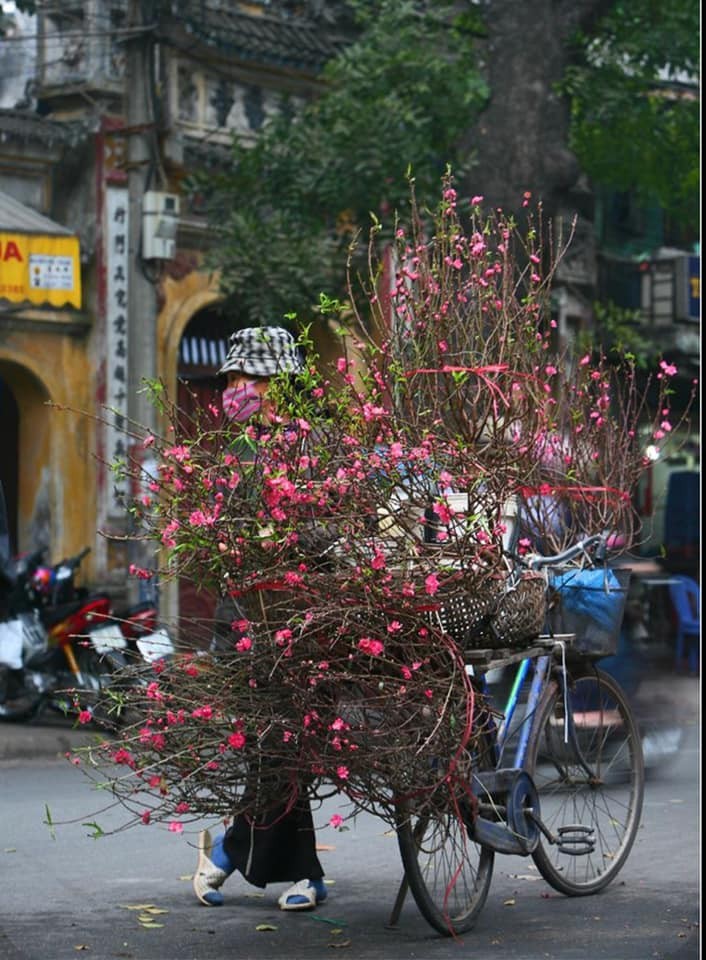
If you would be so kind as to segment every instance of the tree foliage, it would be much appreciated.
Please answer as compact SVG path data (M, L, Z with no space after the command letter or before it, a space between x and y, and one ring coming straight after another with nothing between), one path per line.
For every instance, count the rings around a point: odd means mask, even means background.
M207 173L194 184L210 198L212 217L219 239L212 262L222 270L224 292L236 296L238 315L249 322L278 322L289 310L310 317L322 290L339 295L344 288L346 252L353 235L369 226L371 213L378 217L408 202L407 170L411 166L421 191L433 193L447 161L457 161L455 146L461 132L483 104L487 93L474 57L472 34L477 25L471 17L454 17L447 2L423 5L397 0L356 4L361 36L325 69L326 92L296 113L286 109L268 122L255 144L234 142L231 167L219 178Z
M301 110L284 109L269 121L255 142L235 141L229 166L219 176L210 171L195 180L194 187L208 197L216 238L211 264L221 271L223 291L234 299L234 310L244 323L279 322L288 312L310 320L321 291L341 297L346 253L355 234L377 218L390 224L392 211L406 212L406 172L412 170L420 197L431 196L447 162L462 181L495 202L498 184L513 184L521 174L523 186L548 200L561 195L568 203L580 167L597 184L621 190L637 190L639 199L657 203L688 229L699 223L699 104L693 89L675 81L698 75L699 14L695 0L677 0L666 15L656 0L586 2L581 19L565 10L567 39L579 22L584 25L570 49L566 38L537 50L514 18L501 23L492 4L414 2L410 0L353 0L359 28L358 39L326 66L323 93ZM503 99L509 92L486 87L499 57L513 64L515 76L522 76L522 64L542 56L545 61L528 86L564 93L571 123L551 123L546 110L527 110ZM467 133L478 129L493 146L475 175L464 178L482 144ZM541 24L552 12L535 0ZM549 93L556 120L565 108ZM523 150L511 150L513 139L522 138Z
M585 171L596 182L621 190L635 190L640 200L655 202L687 226L696 227L699 221L700 159L699 155L700 105L696 87L700 69L699 6L696 0L675 0L668 9L653 0L635 0L629 3L617 2L590 34L579 34L576 39L577 63L568 70L562 87L572 98L571 144Z

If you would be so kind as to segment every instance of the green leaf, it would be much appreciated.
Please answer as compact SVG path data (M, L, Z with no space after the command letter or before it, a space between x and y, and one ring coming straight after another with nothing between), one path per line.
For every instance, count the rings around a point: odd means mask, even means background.
M49 827L50 835L53 840L56 840L56 834L49 806L45 803L45 818L43 822Z

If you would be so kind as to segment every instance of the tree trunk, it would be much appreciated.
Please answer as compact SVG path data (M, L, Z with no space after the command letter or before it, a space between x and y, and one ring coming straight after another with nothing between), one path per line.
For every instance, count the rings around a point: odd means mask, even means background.
M568 147L569 102L555 91L555 84L561 80L571 57L570 39L577 29L586 28L612 5L611 0L489 0L486 9L488 33L487 69L491 94L489 105L469 135L466 145L478 162L471 170L466 186L471 194L482 194L490 207L500 206L508 212L521 210L524 191L530 191L534 200L541 200L547 215L551 216L575 202L571 195L579 180L580 170L577 160Z

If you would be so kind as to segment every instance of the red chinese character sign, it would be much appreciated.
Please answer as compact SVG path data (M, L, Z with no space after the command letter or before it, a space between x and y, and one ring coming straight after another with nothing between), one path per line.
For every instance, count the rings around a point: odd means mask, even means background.
M126 424L127 418L127 359L128 327L127 316L128 294L128 201L127 190L121 187L108 187L106 191L106 241L105 256L106 278L106 308L105 312L106 328L106 460L111 464L115 465L125 461L127 454ZM125 484L115 472L111 477L107 508L108 516L124 517L125 513L123 498L125 492Z

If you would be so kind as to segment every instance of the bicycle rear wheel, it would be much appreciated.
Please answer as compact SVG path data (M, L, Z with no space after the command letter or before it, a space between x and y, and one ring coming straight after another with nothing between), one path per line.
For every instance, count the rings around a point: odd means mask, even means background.
M644 766L639 732L630 707L619 685L602 671L588 667L584 672L572 678L567 693L570 717L567 725L563 690L553 683L539 710L537 721L528 749L527 766L539 795L541 820L556 838L577 836L576 825L593 829L594 848L580 853L568 843L552 844L543 833L532 858L543 877L558 891L571 896L592 894L606 887L620 871L631 849L639 826L644 788Z
M447 809L415 813L411 804L401 804L398 810L397 827L398 842L408 884L419 910L432 927L445 936L463 934L472 928L486 900L491 882L494 862L494 852L474 842L469 835L470 812L465 799L460 799L456 811L451 803ZM486 721L479 719L477 724L487 727L474 751L472 769L493 769L494 763L493 738Z

